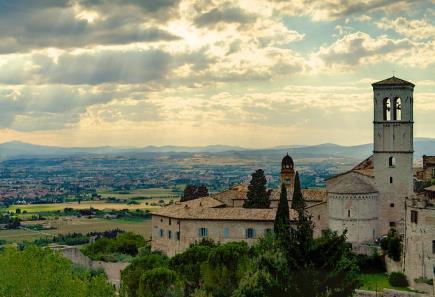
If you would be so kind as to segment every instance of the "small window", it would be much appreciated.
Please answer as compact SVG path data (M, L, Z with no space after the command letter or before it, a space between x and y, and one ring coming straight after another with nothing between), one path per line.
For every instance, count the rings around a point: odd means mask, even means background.
M394 156L390 156L389 159L389 167L395 167L396 165L396 160Z
M251 228L247 228L246 230L245 228L245 235L247 239L250 239L255 237L255 229Z
M390 184L394 183L393 182L393 177L390 177Z
M396 227L396 223L394 222L389 222L389 226L392 228Z
M223 230L223 234L224 238L228 238L229 236L229 228L225 227Z
M318 220L320 220L320 215L318 215Z
M176 238L179 242L180 238L180 231L177 231L176 234Z
M348 217L350 217L350 210L348 210Z
M395 204L394 203L390 203L390 207L393 208L394 208Z
M169 218L169 225L171 225L172 221L171 222L171 218Z
M172 231L170 230L168 230L168 238L171 239L172 239Z
M383 101L383 120L386 121L390 121L391 119L391 100L389 98L385 98Z
M416 223L417 225L418 221L418 212L414 210L411 210L411 221L412 223Z
M164 233L163 229L160 229L160 237L163 238L164 237Z
M160 221L163 222L163 219L161 217Z
M394 101L394 110L393 119L396 120L400 121L402 119L401 100L400 98L396 98Z
M198 232L199 237L208 237L208 229L206 228L200 228L199 227Z
M180 223L180 220L177 220L177 225L181 224Z

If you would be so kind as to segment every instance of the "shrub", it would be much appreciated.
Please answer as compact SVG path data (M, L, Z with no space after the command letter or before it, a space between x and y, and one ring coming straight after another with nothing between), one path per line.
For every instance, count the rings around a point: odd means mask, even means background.
M388 279L390 284L395 287L406 287L409 285L406 277L403 273L397 272L393 272L389 274L389 278Z

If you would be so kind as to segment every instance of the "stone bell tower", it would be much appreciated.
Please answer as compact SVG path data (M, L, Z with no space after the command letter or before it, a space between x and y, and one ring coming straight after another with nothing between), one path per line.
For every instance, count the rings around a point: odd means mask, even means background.
M401 233L404 233L405 213L405 199L413 194L413 174L412 170L413 158L413 94L414 84L393 76L389 78L373 84L374 98L374 172L376 188L379 192L378 211L378 234L381 235L387 234L390 229L394 228Z
M295 173L294 168L294 163L292 158L287 153L285 157L282 160L281 165L281 169L280 182L286 186L287 192L287 193L291 193L293 192L294 182Z

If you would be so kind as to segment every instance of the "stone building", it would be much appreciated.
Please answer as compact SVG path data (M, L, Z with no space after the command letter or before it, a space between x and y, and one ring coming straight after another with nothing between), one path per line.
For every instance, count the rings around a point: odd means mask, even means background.
M270 209L247 209L242 207L248 191L247 185L238 185L225 191L209 196L185 202L178 202L166 206L152 212L152 249L161 251L170 256L174 255L183 251L191 244L203 238L210 238L217 242L244 241L251 244L267 232L272 231L280 194L280 189L273 189L269 190L271 202ZM314 236L319 237L323 230L327 229L327 214L326 191L321 189L302 189L302 193L306 202L306 209L314 224ZM294 164L292 158L286 154L281 163L281 180L285 182L288 189L287 198L290 207L292 201L294 178ZM291 209L289 215L291 220L296 217L295 211Z
M434 280L435 268L435 186L430 186L421 194L414 198L407 201L406 218L406 226L403 262L405 272L412 287L421 289L424 280ZM432 293L434 293L432 285Z
M421 181L428 182L435 184L435 156L428 156L424 155L423 158L423 164L422 168L417 171L416 174L416 178Z
M347 229L349 241L355 243L363 243L372 242L380 236L387 234L390 229L394 228L403 234L405 230L405 200L413 195L413 94L414 84L392 76L392 77L373 84L374 100L374 111L373 132L374 138L373 155L349 171L330 178L326 180L326 187L328 194L328 206L329 228L340 233Z

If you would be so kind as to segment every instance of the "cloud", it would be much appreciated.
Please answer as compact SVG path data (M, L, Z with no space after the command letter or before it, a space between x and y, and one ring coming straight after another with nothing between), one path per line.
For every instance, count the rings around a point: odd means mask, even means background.
M227 7L223 8L219 7L218 8L214 8L207 12L198 16L194 20L195 24L199 27L213 27L218 24L227 23L233 23L244 24L253 22L256 18L255 16L247 13L238 7Z
M74 5L75 1L31 1L18 0L14 1L0 1L0 53L7 53L26 52L31 50L50 47L63 48L72 48L86 46L124 44L143 42L173 41L180 38L162 28L164 22L158 23L154 22L152 18L160 18L167 13L166 8L172 4L175 9L177 1L127 1L122 3L118 1L93 1L92 10L86 10L81 6ZM163 14L160 10L165 10Z
M406 56L410 56L415 57L415 51L418 46L408 39L391 39L384 35L373 39L369 34L362 32L356 32L354 33L349 33L340 38L330 45L322 47L312 57L315 64L319 67L331 68L337 70L345 70L354 69L357 65L372 64L382 62L403 63ZM413 65L412 61L408 61L409 65Z
M384 29L391 29L409 38L414 39L433 39L435 35L435 26L429 22L425 20L411 20L404 17L399 17L394 20L390 20L386 18L381 19L377 24L378 27Z
M310 16L313 20L318 21L334 20L357 14L365 14L378 11L389 12L398 12L410 9L411 6L416 5L420 5L426 1L410 0L374 0L358 1L336 0L330 0L326 1L322 0L295 0L291 1L277 0L268 0L268 2L272 4L276 13L283 15L294 16L303 14Z

